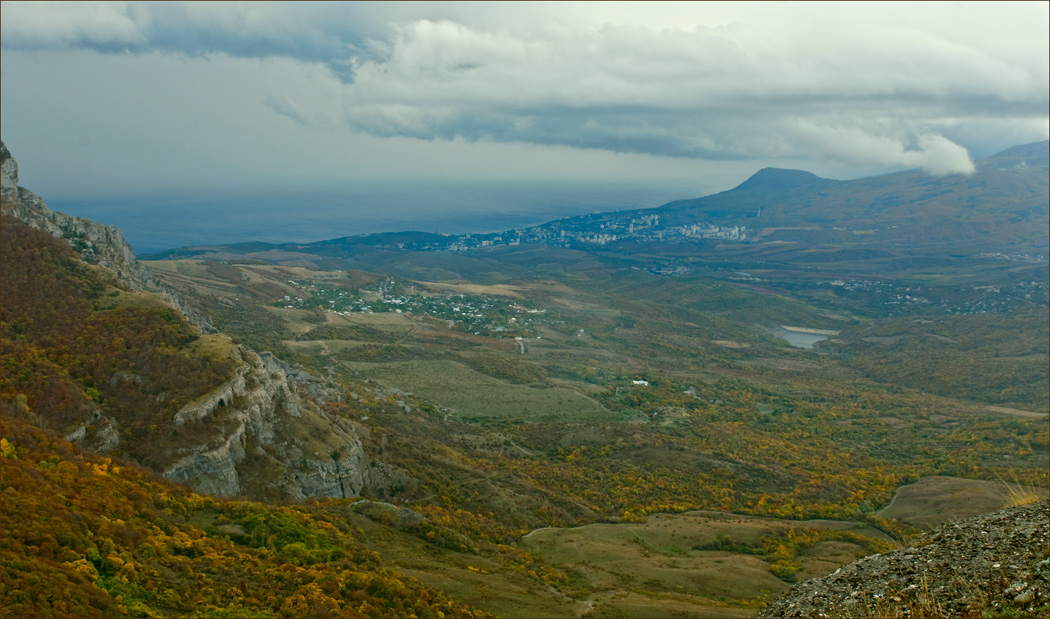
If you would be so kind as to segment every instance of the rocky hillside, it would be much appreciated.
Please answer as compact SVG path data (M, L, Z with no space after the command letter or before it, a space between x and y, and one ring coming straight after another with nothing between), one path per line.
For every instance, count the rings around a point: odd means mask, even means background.
M801 583L760 611L757 615L765 617L892 617L964 616L1047 616L1050 585L1050 504L1042 501L945 524L923 536L915 546L867 557L841 568L830 575Z
M13 217L29 225L46 231L54 236L66 239L87 264L96 264L109 270L124 286L134 291L144 291L156 294L178 309L200 328L208 333L215 331L207 317L185 304L174 294L159 283L149 269L137 261L132 249L119 229L89 220L50 210L41 198L31 191L18 185L18 164L4 143L0 142L0 181L2 185L2 213Z
M118 228L51 211L38 196L18 185L18 164L3 145L3 258L4 412L49 429L91 450L133 459L203 493L274 498L350 497L366 489L406 483L406 478L369 457L352 422L325 411L326 403L344 400L344 390L265 353L258 354L217 333L205 316L184 304L139 263Z

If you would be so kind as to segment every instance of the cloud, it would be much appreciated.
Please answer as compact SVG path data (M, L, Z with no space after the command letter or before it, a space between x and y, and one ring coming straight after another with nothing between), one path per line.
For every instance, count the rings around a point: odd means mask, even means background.
M2 21L0 25L0 39L5 49L43 49L70 48L82 46L108 50L127 48L140 48L149 43L141 15L137 15L122 3L12 3L4 2L2 10Z
M1045 61L1036 57L1025 63L1011 63L1012 56L920 33L892 29L823 33L796 32L789 45L769 45L765 32L739 25L658 30L635 26L608 26L581 30L564 29L530 37L503 31L485 31L454 22L420 20L396 28L386 57L362 60L357 67L355 83L347 88L348 124L357 130L383 136L400 135L422 138L515 141L666 156L717 159L814 155L865 164L921 167L935 174L973 171L966 149L939 134L937 129L951 118L1045 117L1048 99Z
M514 143L702 160L769 158L835 161L861 166L920 167L933 174L973 171L966 145L991 140L978 128L992 124L1039 140L1030 127L1045 127L1050 103L1050 52L1046 5L735 4L654 4L235 3L4 3L0 34L4 50L87 50L108 54L173 54L187 57L280 58L329 71L335 87L307 92L276 82L262 105L309 128L341 126L349 131L386 138L407 137L421 140Z
M934 134L927 134L918 138L920 166L933 176L940 176L952 174L974 174L975 166L966 149L942 136Z
M866 127L827 124L819 125L803 121L788 130L806 149L824 154L826 158L858 164L876 164L881 166L919 168L934 176L954 174L972 174L976 169L967 149L938 134L928 133L914 137L911 149L905 146L906 138L886 134L887 129L872 122Z
M369 54L368 36L379 31L379 27L367 12L352 4L306 3L176 2L4 2L0 34L4 50L86 49L104 53L142 53L167 52L196 57L220 54L245 58L287 57L304 62L323 64L344 81L352 80L353 58Z
M297 104L286 96L276 96L270 95L264 101L264 105L281 115L286 117L302 125L308 125L310 124Z

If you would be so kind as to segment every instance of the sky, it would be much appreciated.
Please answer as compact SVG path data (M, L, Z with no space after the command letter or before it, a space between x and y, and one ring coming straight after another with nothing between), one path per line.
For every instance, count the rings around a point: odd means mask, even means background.
M417 215L550 212L601 208L593 196L619 196L610 207L648 206L729 189L766 166L804 169L829 178L848 179L915 167L934 175L971 173L975 161L1010 146L1047 139L1050 129L1050 3L599 3L282 3L128 2L94 3L3 2L0 23L0 114L2 137L20 164L21 183L52 202L72 206L121 204L122 221L135 216L146 227L156 209L177 210L206 195L213 209L244 210L246 196L269 195L272 212L301 209L324 193L343 219L388 216L384 227L404 227Z

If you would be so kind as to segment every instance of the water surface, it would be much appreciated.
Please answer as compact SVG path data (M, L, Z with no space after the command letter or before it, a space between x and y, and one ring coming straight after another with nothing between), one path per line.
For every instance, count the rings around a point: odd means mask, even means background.
M556 219L595 212L654 207L672 200L692 196L688 189L647 186L476 182L472 183L437 182L393 185L360 185L342 188L291 190L250 194L203 192L196 194L76 200L48 200L49 208L120 228L138 255L177 247L257 241L272 243L303 243L377 232L418 231L451 234L494 232L536 225Z

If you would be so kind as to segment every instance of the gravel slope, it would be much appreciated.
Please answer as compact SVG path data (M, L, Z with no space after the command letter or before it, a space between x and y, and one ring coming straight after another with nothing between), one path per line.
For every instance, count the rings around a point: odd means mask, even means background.
M800 583L756 613L760 617L866 617L981 616L981 609L988 609L997 615L1018 616L1048 616L1047 603L1050 586L1050 503L1043 501L944 524L924 535L916 546L860 559L826 576Z

